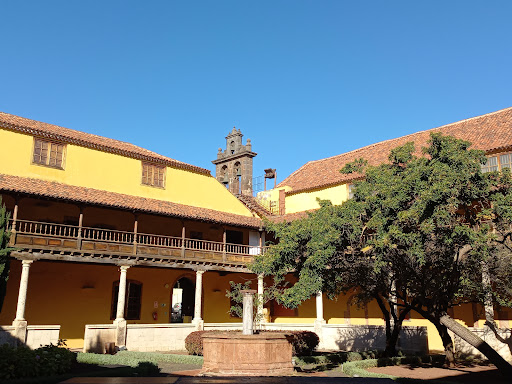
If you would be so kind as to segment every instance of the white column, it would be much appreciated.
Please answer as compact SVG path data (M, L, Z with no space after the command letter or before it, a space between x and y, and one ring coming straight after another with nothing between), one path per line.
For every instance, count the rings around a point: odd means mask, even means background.
M316 314L315 327L315 331L320 339L319 348L324 348L323 339L323 326L327 323L324 319L323 308L323 295L322 291L318 291L316 295Z
M193 321L198 329L202 329L204 324L201 315L202 293L202 277L205 271L199 269L196 273L196 279L194 311L194 317Z
M321 291L318 291L316 295L316 321L318 322L322 322L324 321L323 312L323 296Z
M243 298L243 330L242 335L251 335L254 333L253 328L253 306L255 290L242 290Z
M264 317L263 310L263 304L264 286L264 282L263 275L259 274L261 275L258 275L258 288L257 292L258 296L258 306L257 311L258 319L260 323L264 323L267 321Z
M13 322L25 321L24 314L25 314L26 300L28 286L29 270L31 264L32 264L33 260L22 260L22 268L17 306L16 316Z
M129 268L129 266L120 266L120 277L118 293L117 309L115 322L124 321L124 311L126 304L126 289L127 271Z

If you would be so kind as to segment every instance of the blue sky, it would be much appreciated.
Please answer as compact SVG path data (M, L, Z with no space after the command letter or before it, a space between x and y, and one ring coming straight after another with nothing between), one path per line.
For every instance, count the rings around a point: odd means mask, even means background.
M245 138L251 138L255 153L255 176L263 174L263 168L276 167L280 181L308 161L335 155L366 145L512 106L512 1L431 0L427 1L277 1L5 1L0 2L2 57L0 61L0 111L130 142L176 159L211 169L218 148L225 145L225 137L233 126L241 129Z

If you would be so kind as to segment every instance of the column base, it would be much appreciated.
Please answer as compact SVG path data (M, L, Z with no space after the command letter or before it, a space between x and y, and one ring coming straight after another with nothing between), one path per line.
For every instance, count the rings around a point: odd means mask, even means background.
M314 330L317 335L318 335L319 339L319 343L318 348L321 349L323 348L323 326L326 325L326 321L322 319L323 320L320 320L316 319L314 325Z
M13 337L14 336L17 340L17 345L21 345L26 344L27 338L27 328L28 324L26 320L14 320L12 324L15 328Z
M127 328L127 324L125 319L117 319L114 321L114 325L116 325L116 345L120 350L126 349L126 340Z
M196 328L196 330L201 331L204 329L204 320L202 319L193 319L192 322L192 324L194 324Z

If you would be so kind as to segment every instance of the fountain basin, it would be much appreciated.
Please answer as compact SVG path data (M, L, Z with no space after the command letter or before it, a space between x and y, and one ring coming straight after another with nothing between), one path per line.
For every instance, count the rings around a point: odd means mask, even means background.
M281 375L289 375L294 372L292 362L292 347L287 334L275 333L263 333L251 335L245 335L233 332L221 332L203 335L203 354L204 360L202 374L209 375L224 375L229 376L233 375L256 376Z

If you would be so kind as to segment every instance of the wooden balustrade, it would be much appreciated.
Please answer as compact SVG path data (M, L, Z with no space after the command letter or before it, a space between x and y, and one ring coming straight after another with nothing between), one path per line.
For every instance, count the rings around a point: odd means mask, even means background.
M17 220L13 228L11 219L11 228L17 236L25 236L27 235L39 238L56 240L60 239L65 240L76 240L76 248L80 250L83 243L91 242L107 244L110 247L116 245L121 248L134 245L159 249L177 249L197 251L202 251L215 254L249 256L251 257L264 253L265 247L262 247L218 242L161 235L129 232L98 228L83 227L60 224L39 222L22 220ZM136 254L140 254L137 249Z

